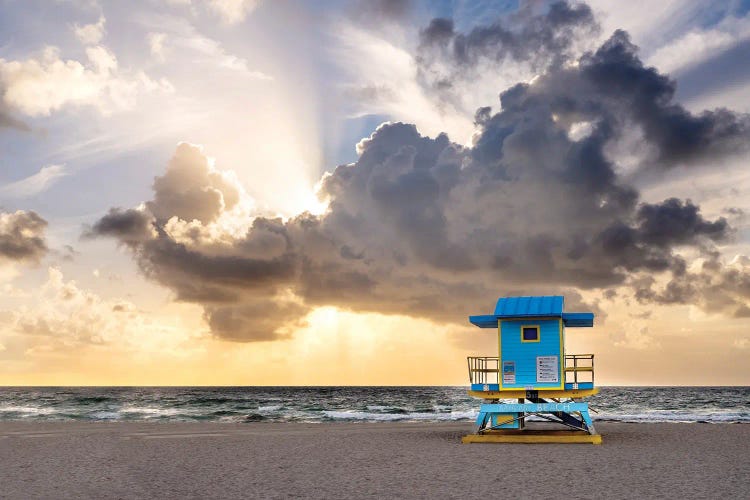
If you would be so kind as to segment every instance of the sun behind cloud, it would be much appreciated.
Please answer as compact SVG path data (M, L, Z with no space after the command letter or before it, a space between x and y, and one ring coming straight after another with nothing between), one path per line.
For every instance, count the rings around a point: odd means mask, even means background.
M10 368L0 383L139 384L461 384L464 355L492 350L493 338L475 333L465 319L504 295L563 294L570 306L597 312L596 329L569 342L593 347L603 359L603 383L740 383L747 378L747 327L750 316L750 273L745 164L750 152L750 118L743 106L748 74L733 69L729 83L706 77L747 40L747 15L729 5L688 5L669 38L640 13L624 16L616 27L605 2L533 2L477 8L370 1L343 9L322 5L232 0L174 1L125 7L114 2L85 6L56 3L36 21L50 33L32 30L0 49L0 146L6 168L0 174L0 357ZM20 26L31 13L8 7L8 18ZM676 7L661 6L652 16L665 20ZM718 19L708 27L686 20Z

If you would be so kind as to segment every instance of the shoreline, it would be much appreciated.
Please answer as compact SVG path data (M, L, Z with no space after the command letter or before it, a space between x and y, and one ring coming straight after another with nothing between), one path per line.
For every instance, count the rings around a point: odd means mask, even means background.
M276 422L280 423L305 422L418 422L428 425L433 422L472 423L476 417L481 401L468 396L466 387L423 387L379 389L363 387L305 388L184 388L131 388L109 389L101 388L17 389L0 388L0 421L28 420L42 422L74 421L79 422L117 421L134 422L164 421L169 422ZM705 390L678 388L620 389L602 386L600 394L587 398L593 417L600 421L629 422L694 422L707 421L719 423L750 422L748 403L750 388Z
M706 498L719 497L740 498L750 496L750 462L746 446L750 441L750 425L732 424L597 422L597 429L603 436L603 444L461 444L460 437L471 432L471 423L347 422L324 423L40 422L4 421L0 425L0 498L424 498L460 498L483 495L537 498L559 495L575 498Z

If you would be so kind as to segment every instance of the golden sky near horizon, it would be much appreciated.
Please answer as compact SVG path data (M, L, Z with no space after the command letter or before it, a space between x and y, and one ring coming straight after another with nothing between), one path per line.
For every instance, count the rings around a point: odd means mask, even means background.
M5 3L0 10L0 130L0 385L466 385L466 356L497 356L497 332L471 326L468 314L491 314L498 296L565 294L567 311L594 311L595 328L567 328L566 353L595 353L597 385L750 385L750 201L750 73L736 66L750 44L750 15L730 2L666 4L655 11L606 0L567 4L523 3L517 10L499 2L471 8L461 2L346 2L324 5L238 0L187 0L124 6L116 2Z

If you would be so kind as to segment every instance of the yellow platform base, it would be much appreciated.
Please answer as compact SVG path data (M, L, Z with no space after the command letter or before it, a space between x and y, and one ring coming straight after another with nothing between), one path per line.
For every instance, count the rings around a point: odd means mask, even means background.
M475 434L467 435L462 438L462 443L524 443L528 444L551 443L581 443L602 444L602 436L599 434L590 434L581 432L557 431L493 431L480 434Z
M564 398L577 399L592 396L599 392L599 388L591 389L567 390L539 390L537 395L541 398ZM510 399L525 398L526 394L525 390L482 391L468 390L469 396L484 399Z

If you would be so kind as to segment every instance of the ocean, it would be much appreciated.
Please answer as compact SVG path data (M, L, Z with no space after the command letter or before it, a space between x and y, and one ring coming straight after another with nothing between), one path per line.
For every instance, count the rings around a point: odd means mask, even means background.
M145 421L174 422L178 421L251 422L405 422L473 421L481 400L468 397L466 387L455 387L0 387L0 420L47 421ZM603 387L598 395L587 399L595 421L655 422L750 423L750 387Z

